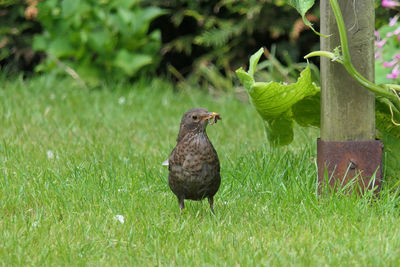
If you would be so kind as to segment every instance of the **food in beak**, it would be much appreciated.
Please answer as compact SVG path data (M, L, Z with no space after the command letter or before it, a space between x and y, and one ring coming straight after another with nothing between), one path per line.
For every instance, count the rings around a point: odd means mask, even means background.
M215 112L210 112L209 115L209 117L207 117L209 125L213 125L211 124L217 123L218 120L221 120L221 118L219 114Z

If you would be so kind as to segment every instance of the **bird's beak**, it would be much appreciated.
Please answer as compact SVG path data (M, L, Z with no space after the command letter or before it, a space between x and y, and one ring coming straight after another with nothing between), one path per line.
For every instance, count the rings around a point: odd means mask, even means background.
M201 121L205 120L209 120L211 122L212 119L214 123L215 123L218 121L216 120L221 120L221 118L219 114L215 112L210 112L200 120L203 120Z
M215 116L218 115L217 113L213 112L207 112L209 113L205 114L204 115L201 119L202 121L211 119Z

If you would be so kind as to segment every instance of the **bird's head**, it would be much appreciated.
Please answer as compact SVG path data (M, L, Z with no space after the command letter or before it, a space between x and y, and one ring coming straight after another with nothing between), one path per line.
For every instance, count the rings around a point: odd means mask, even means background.
M190 132L193 133L205 132L207 124L211 124L215 123L219 120L221 120L220 114L213 112L209 112L202 108L196 108L188 111L184 114L181 121L179 135L178 140L188 133Z

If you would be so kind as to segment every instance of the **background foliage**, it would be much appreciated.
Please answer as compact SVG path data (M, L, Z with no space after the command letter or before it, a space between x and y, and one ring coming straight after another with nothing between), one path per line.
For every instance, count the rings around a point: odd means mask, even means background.
M201 83L208 88L219 90L232 90L234 78L233 71L247 62L249 54L257 50L260 46L277 47L272 56L281 60L290 65L298 60L314 46L318 46L319 39L307 30L297 12L282 1L273 0L265 1L160 1L105 0L101 1L86 0L76 1L68 0L60 1L54 0L42 1L34 6L36 13L28 19L25 14L30 6L26 1L0 1L1 9L8 14L12 13L15 19L9 20L9 15L0 18L10 24L2 23L6 31L12 32L14 28L25 28L36 34L33 42L33 34L28 35L19 30L24 41L14 39L7 45L25 45L36 58L31 64L17 65L18 70L32 70L44 58L36 69L40 72L65 73L66 66L72 68L84 81L111 76L120 79L134 77L144 73L152 73L157 69L158 74L166 74L185 85ZM310 21L317 21L318 8L308 15ZM11 56L1 62L2 67L13 64ZM11 49L2 49L3 54Z
M22 71L27 72L33 69L33 68L39 61L40 55L32 50L32 42L33 36L41 31L41 25L36 21L34 19L37 14L36 1L11 0L0 0L0 66L10 72Z
M159 30L148 32L149 23L164 12L159 7L140 7L140 1L126 0L106 0L102 1L88 0L81 1L69 0L60 1L54 0L40 2L38 19L44 28L43 34L35 36L33 46L35 50L46 52L48 56L46 61L41 64L38 70L47 71L56 67L57 62L54 58L61 60L71 66L81 76L94 82L105 75L119 78L135 76L140 73L151 71L157 66L159 59L158 53L161 47Z
M278 47L276 57L286 62L291 61L297 62L305 52L319 45L319 39L309 31L300 35L306 28L296 10L284 4L284 1L271 0L267 1L240 1L234 0L226 1L177 1L151 1L169 12L154 21L152 27L160 29L163 36L163 59L161 67L165 69L181 82L185 76L193 85L206 80L203 84L217 90L232 90L233 71L247 62L249 52L255 52L261 45L270 48L274 44ZM309 14L308 19L314 22L318 20L316 15ZM312 12L317 14L318 8Z
M268 50L268 61L261 63L265 71L255 74L264 76L263 80L294 82L304 65L302 57L319 46L319 38L306 27L296 10L288 5L286 0L241 1L235 0L208 1L178 0L160 1L138 0L104 0L100 1L88 0L73 1L69 0L60 1L56 0L41 1L33 0L0 0L0 66L4 69L20 71L28 75L36 66L36 71L75 75L72 70L84 81L95 84L104 78L111 77L121 80L155 73L167 76L178 82L179 88L186 88L199 84L211 91L230 91L238 84L233 71L248 62L248 56L264 45ZM387 24L388 19L394 12L380 6L380 1L376 1L377 29ZM312 9L305 15L318 31L318 1ZM313 67L315 77L318 77L317 68Z

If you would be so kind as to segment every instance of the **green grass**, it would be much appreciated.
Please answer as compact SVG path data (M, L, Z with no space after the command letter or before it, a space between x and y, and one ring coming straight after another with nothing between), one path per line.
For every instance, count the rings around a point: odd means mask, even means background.
M0 97L0 266L55 266L59 265L122 266L127 264L133 266L176 265L185 266L224 265L228 266L293 265L308 266L312 265L395 266L400 264L400 231L399 198L385 188L379 200L351 196L332 196L321 199L316 196L315 139L311 137L288 148L270 149L265 143L262 121L250 105L242 103L232 96L211 97L196 91L174 93L170 86L159 81L149 82L143 81L134 85L116 85L101 89L89 91L78 88L68 80L44 77L29 81L2 79ZM208 128L209 135L220 156L222 185L215 199L215 217L210 213L207 201L199 202L186 201L186 209L180 213L177 201L167 184L168 169L161 165L174 147L181 115L188 109L201 106L220 113L224 120ZM123 224L115 219L116 214L125 216ZM303 140L313 135L303 133Z

